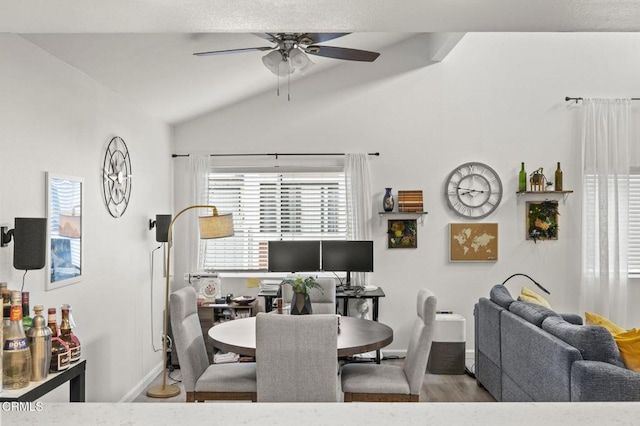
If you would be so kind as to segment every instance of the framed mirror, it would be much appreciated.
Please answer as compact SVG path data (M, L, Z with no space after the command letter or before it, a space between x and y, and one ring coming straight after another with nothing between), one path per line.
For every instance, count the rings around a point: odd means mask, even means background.
M82 178L47 172L46 176L47 194L46 202L48 223L47 232L47 242L46 290L52 290L64 286L80 282L82 278L83 262L83 187L84 183Z

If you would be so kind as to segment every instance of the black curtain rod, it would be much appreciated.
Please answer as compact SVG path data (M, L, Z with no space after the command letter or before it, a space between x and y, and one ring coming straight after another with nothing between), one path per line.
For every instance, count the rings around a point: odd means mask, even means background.
M214 157L231 157L254 156L275 156L276 160L280 156L344 156L346 153L245 153L239 153L235 154L209 154L209 156ZM172 154L172 158L181 157L189 157L190 154ZM368 153L368 155L373 156L380 156L380 152L376 152L372 153Z
M572 97L566 96L565 99L565 101L575 101L576 103L583 100L583 98L581 97ZM637 101L640 100L640 98L629 98L633 101Z

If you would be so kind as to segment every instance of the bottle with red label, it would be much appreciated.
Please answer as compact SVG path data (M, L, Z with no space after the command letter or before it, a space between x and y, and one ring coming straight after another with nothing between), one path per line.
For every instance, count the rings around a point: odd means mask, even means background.
M72 333L71 326L69 319L69 308L67 304L61 308L62 312L62 319L60 327L60 338L68 345L70 353L70 363L74 363L79 361L81 356L81 346L78 338Z
M11 301L10 320L8 326L4 330L3 355L3 387L6 389L17 389L25 387L29 385L31 374L31 356L26 337L22 323L22 300L20 291L12 291Z
M52 332L52 355L50 365L50 371L55 373L68 369L70 364L70 354L68 345L60 338L57 325L56 312L56 308L48 308L48 326Z

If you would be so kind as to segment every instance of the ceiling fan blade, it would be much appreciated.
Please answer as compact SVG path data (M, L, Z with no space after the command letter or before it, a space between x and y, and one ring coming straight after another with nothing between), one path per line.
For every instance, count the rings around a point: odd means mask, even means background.
M306 38L310 40L310 42L302 44L313 44L325 42L334 39L348 35L349 33L306 33L301 35L301 43Z
M354 49L329 46L322 46L314 45L306 48L305 52L313 55L337 59L345 60L369 62L373 62L380 54L376 52Z
M264 39L272 42L276 42L277 40L277 34L269 33L251 33L254 35Z
M233 49L228 50L224 50L205 52L201 52L193 53L193 55L198 56L210 56L227 54L240 53L256 51L267 51L275 49L275 47L255 47L251 48Z

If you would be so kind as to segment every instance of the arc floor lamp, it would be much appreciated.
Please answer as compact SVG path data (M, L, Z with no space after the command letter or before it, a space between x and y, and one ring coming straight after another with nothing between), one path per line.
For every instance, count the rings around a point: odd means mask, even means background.
M200 239L210 239L228 237L234 235L233 221L231 214L218 214L216 206L202 205L193 205L182 210L174 216L168 226L167 237L166 278L163 338L163 377L162 384L149 387L147 391L147 396L154 398L166 398L177 396L180 392L180 388L175 385L167 385L166 381L167 375L167 341L169 306L170 282L170 260L172 241L172 228L177 218L185 212L194 209L212 209L212 216L199 216L199 227Z

